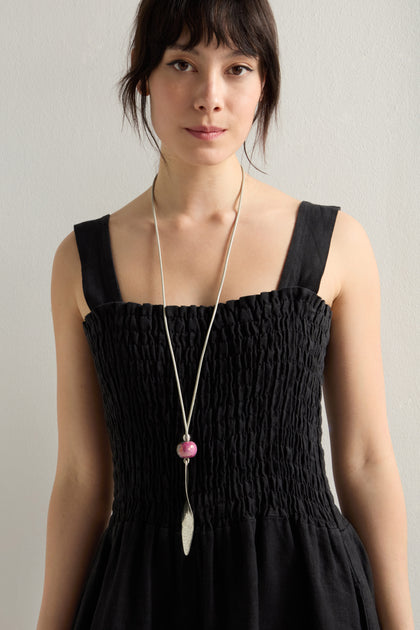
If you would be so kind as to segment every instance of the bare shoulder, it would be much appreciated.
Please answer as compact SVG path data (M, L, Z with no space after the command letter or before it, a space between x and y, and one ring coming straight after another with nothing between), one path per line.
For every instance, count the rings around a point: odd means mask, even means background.
M353 286L360 283L373 285L378 283L378 271L375 257L369 237L363 225L353 216L350 213L340 209L337 215L331 243L339 268L339 275L341 280L339 293L337 297L342 296L349 289Z
M332 305L336 299L345 294L354 295L352 290L354 286L378 287L379 279L377 266L371 242L363 225L351 214L340 207L336 219L331 239L327 261L321 282L319 292L326 302ZM295 221L301 201L271 186L258 182L255 189L259 191L265 207L276 209L280 219L290 223Z
M83 295L81 265L74 229L67 234L59 244L54 255L51 283L52 295L55 296L55 302L57 306L60 304L67 307L71 306L73 310L77 309L80 316L82 319L82 312L81 295Z
M74 268L79 260L75 231L73 230L62 239L57 248L55 253L55 257L61 262L66 265L70 267L69 271L73 271L74 273Z
M70 282L74 288L74 281L77 276L78 267L80 267L80 260L74 230L66 235L57 247L54 255L53 268L59 281L66 282L68 287Z
M342 260L343 256L343 249L342 242L345 241L347 245L346 236L348 232L348 222L355 221L350 215L340 216L341 212L337 212L337 223L334 228L324 272L319 285L318 294L331 308L339 294L344 283L343 274L344 264ZM256 186L257 197L262 200L262 206L269 210L272 220L267 222L273 232L286 235L283 245L286 250L292 233L302 201L271 186L259 182ZM356 235L353 239L357 242Z
M276 188L266 183L251 177L247 181L250 196L256 204L260 204L262 208L269 210L281 211L283 213L289 212L296 214L301 201Z
M362 224L352 215L341 208L337 215L334 231L335 238L338 244L343 248L352 248L365 247L370 242L366 231Z

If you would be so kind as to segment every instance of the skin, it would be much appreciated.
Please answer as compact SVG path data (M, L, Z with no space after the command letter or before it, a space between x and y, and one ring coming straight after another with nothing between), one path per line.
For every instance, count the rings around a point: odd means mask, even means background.
M358 221L342 209L337 216L327 261L318 293L332 308L331 334L326 357L323 390L329 424L335 484L342 512L356 528L368 553L373 570L377 608L383 630L412 630L414 626L408 584L406 519L404 499L388 427L380 339L380 284L378 270L369 238ZM210 46L198 45L199 55L169 50L148 80L152 122L169 166L160 161L155 191L156 207L164 266L166 304L214 304L230 230L235 218L242 174L236 154L249 133L264 83L255 61L246 57L228 58L226 47L215 48L215 42ZM52 310L56 343L59 445L56 478L51 502L47 539L46 577L38 630L69 627L82 583L99 535L108 520L112 502L112 461L95 367L81 323L90 310L84 298L79 257L73 230L60 244L54 258L51 287ZM300 201L246 174L241 212L220 302L275 289L286 256ZM124 301L162 303L161 279L149 189L110 216L110 237L114 265ZM183 127L208 124L227 128L227 132L213 142L204 142L188 134ZM232 74L232 67L243 64L254 70L239 77ZM82 506L90 505L91 521L76 516L87 511ZM166 64L179 58L186 62L174 67ZM72 516L64 518L63 505Z

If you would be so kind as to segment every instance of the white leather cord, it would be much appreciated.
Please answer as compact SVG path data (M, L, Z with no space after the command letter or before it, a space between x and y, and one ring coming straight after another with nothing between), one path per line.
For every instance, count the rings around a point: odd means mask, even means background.
M242 199L244 180L244 171L241 165L242 175L242 179L238 209L228 248L222 277L216 301L201 355L199 363L191 405L187 422L176 362L171 341L165 310L166 306L163 269L160 242L155 209L155 203L154 192L157 175L154 177L152 188L152 204L159 254L163 301L163 315L165 328L173 363L183 418L185 433L183 436L184 441L194 445L190 442L189 428L194 405L204 356L213 323L216 313L225 277L231 249L240 213ZM183 455L185 467L185 482L186 502L184 506L182 518L182 539L184 554L188 555L191 545L194 528L194 519L188 495L188 465L190 461L190 457Z

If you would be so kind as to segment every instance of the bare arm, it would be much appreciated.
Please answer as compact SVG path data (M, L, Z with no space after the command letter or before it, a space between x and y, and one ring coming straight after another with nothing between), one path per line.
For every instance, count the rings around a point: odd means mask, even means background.
M112 459L104 418L102 400L92 357L82 326L82 318L76 301L75 282L81 282L81 272L74 232L63 240L54 257L51 284L51 299L56 348L57 368L57 403L58 447L57 468L48 513L45 574L43 594L37 630L66 630L71 627L84 583L101 535L107 524L111 511L113 491L112 470Z
M105 528L108 520L101 505L95 503L96 497L91 498L88 492L72 480L56 479L51 496L48 515L45 575L43 597L37 626L37 630L70 630L86 575L101 534Z
M380 284L377 266L367 234L359 223L344 212L337 220L335 237L342 256L342 284L340 293L334 302L330 341L326 357L324 379L324 396L330 431L334 477L341 510L356 529L368 553L373 573L376 604L382 630L414 630L414 625L409 590L407 563L407 535L405 503L388 427L380 335Z

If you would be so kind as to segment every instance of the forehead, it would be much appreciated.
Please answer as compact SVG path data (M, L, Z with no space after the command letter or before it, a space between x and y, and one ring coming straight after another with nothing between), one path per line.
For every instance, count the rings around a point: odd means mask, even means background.
M233 58L243 56L252 57L256 59L258 58L257 53L246 53L233 46L226 46L222 44L219 46L214 42L209 46L201 43L194 47L188 47L186 42L179 43L179 41L167 47L166 51L186 51L198 57L202 56L205 49L210 49L214 51L219 50L222 55L227 58L231 57Z

